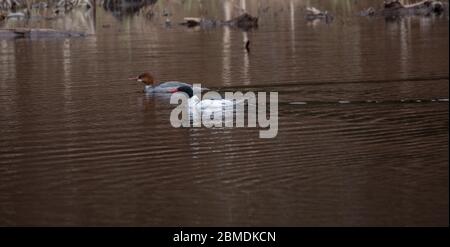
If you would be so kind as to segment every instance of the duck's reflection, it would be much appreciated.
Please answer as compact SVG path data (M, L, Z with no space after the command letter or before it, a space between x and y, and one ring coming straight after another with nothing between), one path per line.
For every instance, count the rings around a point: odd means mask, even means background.
M290 12L290 22L291 46L291 54L294 55L295 53L295 45L296 41L295 36L295 21L296 23L295 14L295 8L294 1L292 0L290 0L289 4Z
M223 59L222 63L223 69L222 74L223 82L225 86L231 85L231 31L229 27L224 27L223 30L222 48L223 50ZM227 1L224 1L224 12L225 20L229 20L231 19L232 9L233 8L232 4L229 0L225 0Z
M152 6L159 0L103 0L101 4L103 6L104 10L112 12L114 16L120 18L124 16L131 16L136 14L139 13L142 8L146 8L146 13L148 16L146 17L151 17L152 13L151 8L149 9L146 7L151 6Z
M249 85L251 80L250 81L249 74L249 67L250 63L249 58L249 51L250 53L249 47L246 47L248 52L244 52L243 63L243 76L244 82L242 82L246 85ZM248 37L248 33L249 32L245 31L242 33L243 39L243 44L247 44L247 42L250 42ZM247 8L246 7L246 0L242 0L240 1L241 5L240 6L242 11L246 12Z

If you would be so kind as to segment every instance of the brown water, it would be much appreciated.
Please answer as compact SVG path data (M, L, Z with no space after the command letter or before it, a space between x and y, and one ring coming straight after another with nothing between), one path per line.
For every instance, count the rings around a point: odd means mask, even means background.
M75 13L52 23L37 21L27 25L83 30L96 34L85 38L59 39L2 39L0 45L0 225L50 225L221 226L448 226L448 118L449 62L448 17L411 17L390 21L380 18L357 17L357 12L371 5L374 1L249 1L160 1L153 7L154 17L150 21L144 14L148 7L137 15L116 15L98 8L95 26L90 15ZM224 129L175 129L169 123L170 106L167 96L142 94L142 86L125 79L148 69L162 81L171 80L201 82L203 86L224 91L279 91L279 133L275 139L258 139L259 129L246 128ZM190 30L175 25L182 17L203 15L224 18L238 15L235 5L246 8L249 13L260 16L260 29L247 32L228 28ZM307 4L328 10L336 16L333 23L306 22L304 8ZM163 9L171 13L172 27L166 28ZM246 39L251 40L251 53L247 53L243 47ZM10 21L3 26L24 26L21 22Z

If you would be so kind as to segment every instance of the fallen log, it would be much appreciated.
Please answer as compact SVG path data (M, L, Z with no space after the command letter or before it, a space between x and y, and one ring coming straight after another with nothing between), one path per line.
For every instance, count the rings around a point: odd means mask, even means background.
M82 37L87 36L87 34L83 32L65 31L61 31L53 29L49 29L41 28L38 29L34 28L12 28L8 29L0 29L0 38L44 38L48 37L52 38L57 37Z
M425 0L421 1L411 4L406 5L402 4L399 0L385 0L382 8L377 10L375 8L371 7L361 13L362 16L383 16L387 17L406 16L416 15L423 16L428 16L432 14L439 15L446 11L448 12L448 4L440 1L432 0Z
M194 17L188 17L184 18L184 20L180 25L186 26L190 28L195 27L208 28L212 28L218 26L225 26L236 27L242 29L247 30L258 27L258 18L245 13L228 21L223 21L211 19Z

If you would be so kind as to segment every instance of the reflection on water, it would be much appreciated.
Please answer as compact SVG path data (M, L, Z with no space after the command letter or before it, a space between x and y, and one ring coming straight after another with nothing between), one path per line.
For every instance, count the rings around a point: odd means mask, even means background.
M34 26L87 31L96 34L85 38L59 39L0 39L0 225L182 225L197 226L230 225L248 226L277 225L301 226L332 225L448 225L448 24L448 16L407 17L388 22L383 18L358 17L355 13L374 5L373 1L318 1L284 0L166 1L160 0L130 15L117 16L112 10L97 7L95 24L91 13L75 12L58 20L27 23ZM151 71L160 81L173 80L198 83L211 89L279 91L279 137L270 140L258 138L259 129L175 129L170 126L169 115L172 108L167 95L143 95L141 86L125 79L142 71ZM230 20L244 10L260 18L259 28L246 32L233 28L191 29L176 25L186 17L211 17ZM331 23L318 22L313 25L304 19L306 5L332 12L336 19ZM3 27L26 25L18 21L8 22ZM251 41L250 52L245 49L246 40ZM152 19L144 14L151 8ZM173 25L167 27L167 17Z
M100 4L101 4L105 11L110 11L115 16L121 18L124 16L130 16L141 13L144 13L144 16L151 19L154 15L153 10L153 6L158 0L102 0Z

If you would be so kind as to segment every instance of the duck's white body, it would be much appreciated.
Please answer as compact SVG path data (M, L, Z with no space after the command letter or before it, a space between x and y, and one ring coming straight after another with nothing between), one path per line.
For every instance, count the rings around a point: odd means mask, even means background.
M192 87L190 84L182 82L174 81L168 81L170 82L165 82L160 84L156 86L148 85L145 86L145 92L148 93L170 93L174 91L176 89L181 86L185 86Z
M198 95L194 95L192 87L186 86L181 86L172 92L181 92L185 93L189 97L188 102L189 113L196 116L203 115L201 116L214 115L220 114L223 116L224 112L226 115L234 113L234 105L238 104L234 100L220 99L207 99L201 100Z
M234 106L234 102L229 100L223 99L217 100L207 99L201 100L195 95L189 99L189 104L190 108L194 108L197 110L221 110L229 108L233 109L231 108Z
M229 100L224 99L220 99L216 100L208 99L201 100L195 95L188 100L189 107L189 112L192 117L197 116L195 117L204 116L213 116L211 115L218 116L216 115L223 116L227 116L234 113L234 102Z

